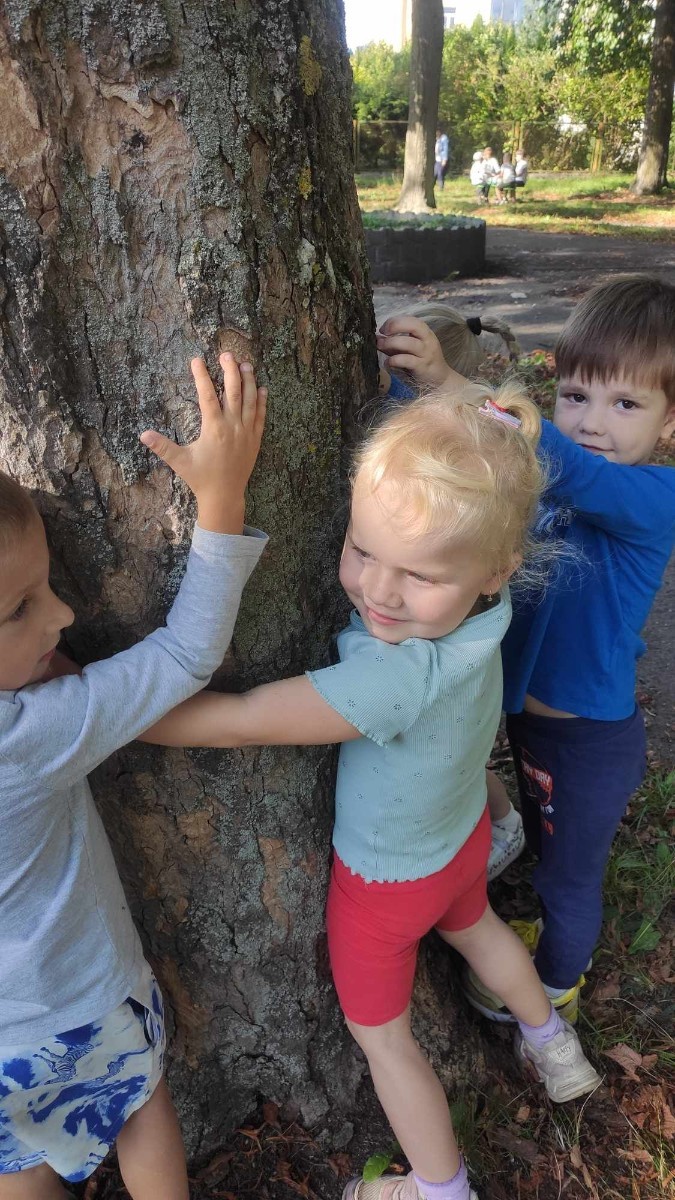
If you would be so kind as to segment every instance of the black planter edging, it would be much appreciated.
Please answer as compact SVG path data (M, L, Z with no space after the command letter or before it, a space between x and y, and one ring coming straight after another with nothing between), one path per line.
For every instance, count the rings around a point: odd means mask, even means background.
M452 274L464 275L478 273L485 265L486 222L477 218L462 218L462 225L424 228L417 225L399 225L365 229L365 243L370 266L370 278L373 283L400 281L412 283L443 279Z

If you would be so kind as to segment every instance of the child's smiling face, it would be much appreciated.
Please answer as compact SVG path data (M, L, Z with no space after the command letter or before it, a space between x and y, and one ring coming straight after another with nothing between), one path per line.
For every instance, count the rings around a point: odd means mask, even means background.
M590 380L572 377L560 377L553 423L574 442L591 452L623 465L640 465L647 462L673 410L663 389L640 385L637 381L616 376L603 381L598 378Z
M70 625L75 617L72 610L55 595L49 584L49 556L43 524L37 516L15 537L0 555L0 682L0 690L16 690L31 683L39 682L46 675L62 629Z
M498 592L501 582L498 574L489 574L484 562L465 544L442 542L434 533L411 537L406 529L394 489L385 481L374 494L357 480L353 492L350 524L346 535L340 566L340 581L370 633L380 640L396 644L413 637L431 639L442 637L458 627L473 610L480 595Z

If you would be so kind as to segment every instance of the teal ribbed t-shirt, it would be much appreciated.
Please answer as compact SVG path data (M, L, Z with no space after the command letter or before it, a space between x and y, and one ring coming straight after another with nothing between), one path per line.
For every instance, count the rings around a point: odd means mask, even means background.
M430 640L413 638L393 646L370 635L356 611L337 639L340 662L334 666L306 673L319 694L364 736L341 746L336 789L336 807L333 843L338 856L355 873L370 881L403 881L423 878L443 868L453 859L477 826L486 804L485 770L500 718L502 699L500 643L509 625L511 610L507 588L494 608L466 620L446 637Z

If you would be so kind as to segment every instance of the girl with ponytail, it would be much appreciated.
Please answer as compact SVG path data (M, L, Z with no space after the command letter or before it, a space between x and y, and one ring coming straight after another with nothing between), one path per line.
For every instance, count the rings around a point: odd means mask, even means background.
M456 308L437 302L416 305L405 313L394 314L384 322L377 335L377 347L385 362L380 374L380 393L394 400L410 400L422 390L441 385L459 385L477 375L487 356L488 350L483 334L497 334L502 340L512 362L520 355L520 347L510 327L500 319L487 316L465 318Z

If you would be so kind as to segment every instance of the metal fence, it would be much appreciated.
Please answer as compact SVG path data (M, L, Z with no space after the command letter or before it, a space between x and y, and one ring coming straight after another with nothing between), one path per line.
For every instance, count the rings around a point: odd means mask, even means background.
M499 159L503 151L524 148L532 168L542 170L588 170L595 172L614 170L632 171L636 168L641 134L639 123L629 126L606 126L595 129L563 119L555 121L527 121L496 122L487 129L447 128L450 141L450 175L464 173L470 168L473 152L489 144ZM407 123L403 121L365 121L353 120L353 150L356 171L397 169L403 166ZM671 174L675 171L675 136L670 148L669 167Z

